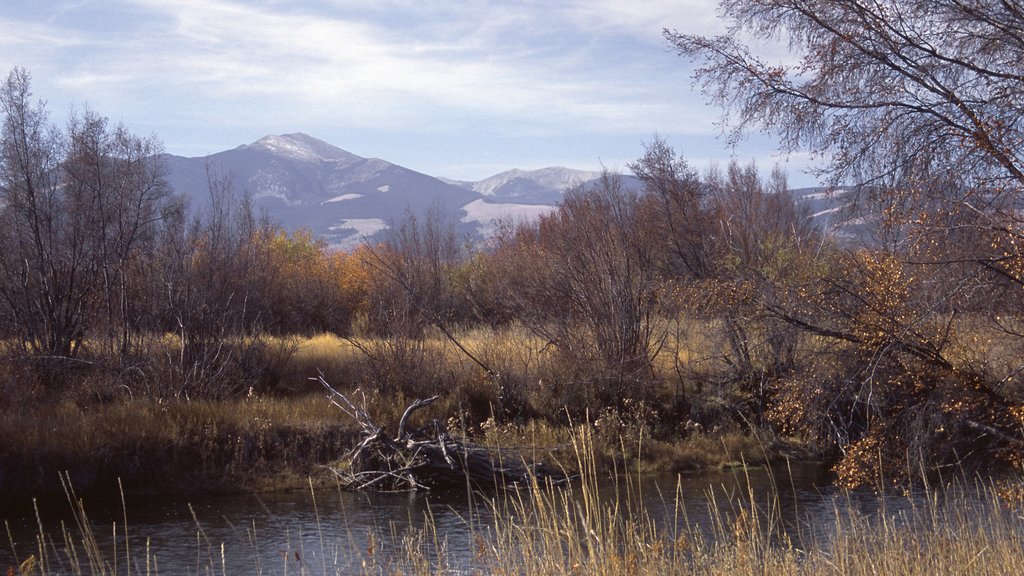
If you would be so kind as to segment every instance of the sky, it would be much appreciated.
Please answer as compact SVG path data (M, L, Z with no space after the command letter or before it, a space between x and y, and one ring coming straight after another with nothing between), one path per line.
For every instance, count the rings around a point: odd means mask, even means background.
M507 170L562 166L586 170L625 171L655 136L665 139L696 168L754 161L766 172L778 162L787 170L792 186L813 185L804 156L781 157L771 136L755 134L736 148L730 148L722 134L720 110L709 105L692 80L693 64L677 56L661 35L664 28L708 35L725 33L713 0L413 1L409 0L1 0L0 7L0 69L4 75L18 65L31 71L35 96L46 101L55 123L86 107L128 127L135 134L157 136L170 154L202 156L254 142L265 135L303 132L361 156L381 158L430 175L473 181Z

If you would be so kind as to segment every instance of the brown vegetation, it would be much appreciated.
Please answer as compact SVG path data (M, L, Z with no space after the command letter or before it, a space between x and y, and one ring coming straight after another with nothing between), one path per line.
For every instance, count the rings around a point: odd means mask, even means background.
M315 521L306 520L307 537L290 540L284 551L270 551L264 526L239 527L232 543L209 539L197 517L195 521L196 538L175 542L174 558L167 558L143 545L146 527L133 526L130 506L108 527L89 519L86 506L69 487L68 498L74 518L57 533L48 533L40 517L38 537L17 543L10 541L12 573L45 574L159 572L159 567L223 574L238 558L247 558L257 573L309 573L436 574L455 570L495 574L752 574L1015 574L1024 570L1019 495L1007 497L1001 487L971 482L903 501L892 498L871 513L861 508L856 498L845 500L838 494L830 511L817 510L805 520L825 521L829 526L806 525L804 517L785 522L782 511L788 496L784 485L756 494L749 477L736 488L709 487L708 500L714 503L709 520L697 524L688 517L681 483L675 494L663 494L663 516L643 506L638 487L628 480L612 486L599 480L602 473L589 447L595 444L584 427L569 432L581 480L566 487L534 486L528 490L512 490L476 500L467 512L468 531L447 534L428 511L421 529L414 519L399 519L388 527L371 528L368 534L322 528L320 510ZM346 518L345 508L329 512Z
M754 124L780 130L788 147L821 149L829 158L824 174L854 186L869 233L844 243L817 230L788 193L784 175L736 165L699 175L664 141L655 140L630 168L643 186L628 191L613 174L570 190L558 210L534 223L504 226L484 247L462 242L436 214L410 215L383 244L338 254L305 233L287 234L254 216L250 204L211 172L211 210L195 215L166 189L155 141L137 138L91 111L75 117L63 131L49 124L44 106L31 101L29 73L16 68L0 89L4 123L0 143L0 326L3 342L0 393L17 414L42 414L40 407L72 402L83 411L109 411L133 398L141 407L241 400L245 395L285 398L310 391L306 379L325 369L329 381L381 397L387 419L416 399L439 395L436 418L455 418L472 434L494 427L601 423L627 446L646 444L666 456L673 447L740 432L773 449L800 443L834 459L841 483L906 482L951 468L970 473L1019 466L1024 459L1023 339L1020 192L1024 187L1017 116L1022 13L1010 4L911 1L874 4L820 0L723 1L723 14L753 37L787 36L804 59L797 68L767 66L735 39L665 34L681 54L705 61L697 75L714 99L735 113L738 133ZM329 332L346 342L341 357L310 362L295 336Z

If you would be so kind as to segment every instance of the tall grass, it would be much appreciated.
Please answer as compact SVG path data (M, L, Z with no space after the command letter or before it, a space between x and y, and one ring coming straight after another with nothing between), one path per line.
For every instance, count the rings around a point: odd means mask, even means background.
M630 471L609 481L600 469L591 446L590 429L582 427L573 431L574 459L581 473L578 482L562 488L534 484L530 489L509 489L492 496L468 495L472 505L464 515L467 529L448 535L428 509L424 522L394 523L362 533L351 527L344 533L327 531L320 516L347 513L316 504L316 521L288 533L284 555L266 556L257 522L245 529L247 545L213 541L194 514L196 539L179 543L184 550L195 549L194 562L162 568L162 559L130 534L131 509L102 538L64 478L72 518L54 537L46 533L42 519L33 549L19 549L15 559L27 574L148 574L171 573L220 574L237 573L237 557L250 557L251 574L583 574L606 575L667 574L1024 574L1024 523L1019 499L1007 499L997 484L966 481L903 500L895 496L881 497L876 512L862 512L852 497L834 497L831 511L818 507L811 519L828 525L786 525L780 511L788 487L776 485L767 499L752 491L730 493L708 489L709 519L700 524L690 520L682 491L662 496L669 514L655 515L644 505L643 484Z
M322 464L347 450L357 430L321 395L280 399L255 396L242 399L216 401L140 399L91 406L65 401L28 410L0 410L0 484L5 498L62 491L56 480L58 472L67 472L80 490L110 489L119 477L136 489L187 492L193 491L256 490L301 486L317 464Z
M538 486L490 500L493 523L473 534L471 568L481 574L585 574L608 575L662 574L843 574L854 575L903 574L1024 574L1024 518L1019 503L1008 502L997 485L967 481L904 500L881 497L877 513L860 513L851 499L835 498L830 527L788 526L781 520L780 505L787 487L775 485L766 501L751 491L724 497L709 489L710 523L700 526L691 522L683 505L684 495L678 490L670 502L671 518L658 520L641 503L640 484L627 475L611 485L600 478L586 428L581 428L574 440L582 481L566 489ZM429 559L418 556L421 566ZM447 567L433 562L434 569Z
M273 384L250 389L247 396L215 399L153 396L100 376L91 384L87 375L68 385L67 392L11 404L0 413L0 492L26 496L62 491L55 477L66 470L81 490L113 485L119 477L135 490L155 488L179 490L273 489L300 486L312 469L343 454L356 428L325 400L318 385L308 379L321 373L340 390L361 390L357 397L380 424L393 427L408 404L422 395L441 393L443 398L417 417L448 422L451 431L472 435L474 440L498 446L553 446L567 443L567 409L586 412L589 383L565 368L552 347L519 326L473 330L460 333L464 345L493 368L498 376L488 375L442 337L429 337L423 344L423 358L432 365L417 367L409 388L379 388L364 351L381 344L370 339L346 339L326 334L305 338L267 339L267 348L288 360L274 361ZM678 427L687 423L666 410L664 402L628 401L621 407L607 407L591 413L600 432L594 436L596 457L602 466L643 459L647 470L687 470L718 467L743 458L748 462L761 461L763 451L752 442L752 435L733 426L707 433ZM647 437L645 452L636 451L638 437Z

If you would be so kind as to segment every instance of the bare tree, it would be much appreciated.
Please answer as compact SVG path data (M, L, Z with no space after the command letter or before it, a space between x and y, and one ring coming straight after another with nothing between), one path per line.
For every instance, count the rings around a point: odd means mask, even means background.
M708 212L708 186L680 155L664 139L656 138L645 146L645 153L638 161L629 164L629 168L642 183L647 205L653 210L646 216L648 225L655 226L669 253L663 263L666 267L663 273L675 277L686 277L692 279L704 279L712 275L711 254L711 244L714 232Z
M159 142L134 136L124 126L110 127L107 119L93 112L73 115L67 130L59 130L49 122L44 103L32 103L29 72L19 68L10 73L0 91L4 119L0 171L0 245L0 316L6 329L16 335L21 351L38 360L80 360L87 341L91 351L106 353L125 368L144 324L154 319L153 309L145 299L154 242L170 200L159 155Z
M520 288L518 317L557 346L560 351L590 374L599 374L604 382L596 391L598 400L606 404L619 402L628 397L646 397L650 392L651 363L661 339L657 337L655 318L660 304L663 285L658 264L657 236L640 217L640 199L636 192L624 189L618 176L606 172L597 182L589 185L582 184L570 189L558 211L540 221L535 228L523 228L519 234L521 264L516 271L528 282Z
M434 353L425 342L426 328L434 329L461 354L479 367L490 381L500 377L481 357L457 336L456 329L468 306L457 294L455 277L465 258L464 246L457 242L454 226L444 220L441 210L436 207L427 212L422 220L410 212L400 224L391 231L386 242L377 247L366 247L367 265L378 275L370 309L375 333L383 338L369 345L356 339L350 340L361 349L379 377L378 385L402 388L407 394L434 393L439 379L430 357Z
M0 199L2 203L0 230L0 266L3 270L0 285L5 322L14 332L24 350L33 355L55 358L72 358L78 355L93 308L96 291L93 281L96 262L83 228L73 211L82 204L62 188L61 165L66 146L65 138L49 123L44 103L32 101L29 72L19 68L11 72L0 90L0 102L4 115L3 133L0 137Z
M963 468L997 454L1020 454L1019 425L1012 408L1022 398L1007 395L1006 378L949 353L961 330L977 338L985 307L1000 313L1019 314L1021 301L1013 297L994 302L990 295L997 287L1024 285L1021 206L1024 189L1024 135L1020 121L1024 90L1024 10L1017 2L944 0L723 0L720 11L731 23L730 36L711 38L665 31L666 38L681 54L704 62L695 74L712 100L723 106L734 139L754 127L775 131L787 151L811 150L822 160L820 171L832 184L855 183L877 206L880 243L832 258L795 291L778 291L768 309L797 328L855 349L860 360L839 377L846 391L825 393L819 406L826 419L842 420L829 396L854 398L868 416L860 419L860 429L846 429L845 457L838 468L845 479L862 481L880 466L891 472L954 463ZM798 61L766 64L742 40L787 40ZM964 311L974 311L968 324L961 323Z
M164 167L159 159L160 146L157 141L134 136L123 126L109 127L108 119L87 110L83 115L74 117L69 128L69 149L64 161L65 193L75 202L71 210L83 229L84 239L95 261L100 297L100 314L105 333L104 341L124 365L129 359L144 321L152 316L152 307L146 307L144 284L152 278L149 269L159 228L169 206L170 193L164 177Z
M221 396L241 391L256 383L252 356L262 352L265 279L270 270L269 247L276 230L272 225L255 217L247 195L235 195L229 177L208 171L208 182L211 204L210 211L189 221L183 213L168 222L161 235L158 274L165 328L176 337L173 345L165 341L165 352L171 373L164 383L171 386L167 393L184 396L195 394Z
M789 149L811 149L830 153L829 174L838 179L858 174L874 180L887 177L932 179L937 173L967 175L994 183L1022 180L1019 125L1014 120L1021 112L1021 53L1024 48L1024 10L1014 2L966 2L959 0L887 0L866 2L859 0L726 0L720 3L722 13L733 23L729 36L709 38L666 31L666 38L684 55L704 59L705 65L696 74L715 101L726 106L737 131L753 125L765 125L779 132ZM802 59L790 64L765 64L737 39L743 34L767 39L783 37Z
M695 74L712 100L722 105L736 139L752 126L767 128L779 135L786 150L811 150L825 160L821 172L833 183L861 183L916 208L923 204L942 207L929 212L950 217L921 220L915 228L919 234L946 234L955 223L970 222L975 229L992 236L997 249L963 256L1019 284L1024 279L1019 244L1021 225L1019 211L1024 180L1024 131L1019 121L1024 105L1024 10L1016 2L965 2L961 0L724 0L719 6L732 25L729 36L711 38L665 31L666 38L683 55L704 61ZM801 60L788 64L765 64L739 38L785 39Z

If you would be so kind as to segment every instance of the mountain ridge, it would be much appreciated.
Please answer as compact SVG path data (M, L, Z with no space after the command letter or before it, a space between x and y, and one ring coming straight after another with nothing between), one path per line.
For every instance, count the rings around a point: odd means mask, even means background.
M165 156L171 188L189 198L194 209L201 210L210 203L208 184L209 177L227 177L235 192L248 192L256 209L267 213L275 222L291 232L304 228L334 247L348 250L363 242L384 240L390 228L412 214L421 219L431 210L455 225L457 234L476 239L486 237L500 220L531 221L554 211L569 187L592 182L603 173L554 166L535 170L511 169L477 181L463 181L431 176L381 159L358 155L301 132L280 135L267 135L257 141L202 157ZM838 229L845 225L840 215L846 192L827 193L821 187L792 190L795 200L805 204L824 228ZM640 182L633 176L619 175L625 187L639 188Z
M376 241L383 238L388 228L409 214L422 215L432 209L440 209L444 216L455 223L460 234L476 237L484 235L496 218L535 218L554 209L569 182L582 181L596 173L557 167L531 171L514 169L473 183L430 176L378 158L363 157L301 132L280 135L267 135L254 142L202 157L165 156L171 186L177 193L185 194L199 210L209 204L208 179L210 174L227 176L235 191L249 193L256 208L265 212L290 232L304 227L334 247L349 248L364 240Z

